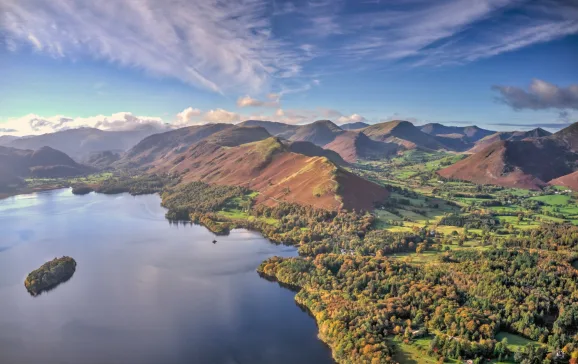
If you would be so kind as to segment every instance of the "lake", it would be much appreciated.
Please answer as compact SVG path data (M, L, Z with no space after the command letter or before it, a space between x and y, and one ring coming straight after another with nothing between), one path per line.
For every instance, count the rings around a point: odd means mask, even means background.
M329 350L317 337L317 328L313 319L294 303L294 292L259 277L255 270L261 261L271 256L297 256L295 248L271 244L258 233L235 229L228 237L216 236L201 226L171 224L165 219L159 196L102 195L93 193L77 197L66 189L12 197L0 201L0 363L142 364L199 363L332 363ZM52 290L33 298L22 284L27 274L49 260L64 255L72 256L77 262L77 270L71 279Z

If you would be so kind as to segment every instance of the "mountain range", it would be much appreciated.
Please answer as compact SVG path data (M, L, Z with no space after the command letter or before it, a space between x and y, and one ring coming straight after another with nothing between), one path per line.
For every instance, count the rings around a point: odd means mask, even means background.
M498 132L489 135L481 139L476 142L474 147L469 150L470 153L478 152L482 150L488 146L498 141L516 141L523 140L529 138L538 138L548 136L553 134L541 128L537 128L529 131L520 131L502 132Z
M439 176L451 179L467 180L476 183L501 185L507 187L514 187L536 189L543 187L549 183L554 184L563 184L569 187L576 186L572 179L577 176L573 172L578 169L578 154L576 148L578 144L578 124L574 124L551 135L545 131L536 130L526 133L510 133L508 139L500 140L506 133L500 133L493 142L455 164L438 171ZM536 137L530 135L544 135Z
M536 189L553 183L575 188L578 166L578 127L574 124L554 134L539 128L528 131L495 132L474 126L455 127L434 123L418 127L407 121L395 120L376 124L354 123L339 126L328 120L321 120L305 125L292 125L268 121L248 120L239 124L210 124L193 126L156 133L151 130L109 132L87 128L69 130L32 137L0 137L0 142L5 145L0 163L3 179L14 181L21 177L47 175L75 175L90 170L77 162L83 161L95 168L137 168L153 171L178 171L184 174L186 180L199 180L211 183L238 184L260 190L264 202L279 201L311 202L316 206L330 208L367 208L387 194L382 188L349 173L343 167L362 160L378 160L392 157L406 150L418 149L424 152L441 151L470 154L466 158L437 172L446 179L466 180L477 183ZM53 156L36 165L31 156L36 153ZM20 160L25 169L15 169L14 160ZM354 192L354 186L363 186L368 190Z
M76 176L88 173L95 170L91 168L77 163L64 153L49 147L43 147L37 150L24 150L0 146L0 189L5 189L12 184L18 184L22 178L32 177L39 178L46 178L69 177Z
M10 137L0 140L1 145L20 149L31 150L37 150L46 146L62 151L72 157L78 162L82 162L95 153L106 151L120 152L124 152L146 137L159 132L158 128L150 127L140 128L140 129L125 131L105 131L94 128L85 128L71 129L57 132L34 136L27 136L18 138Z
M329 152L308 141L293 141L271 136L263 127L231 126L212 134L186 148L174 150L163 150L159 158L151 162L147 159L142 160L150 171L163 173L178 172L182 177L182 182L199 181L215 184L243 186L260 192L256 203L271 205L284 201L333 210L344 209L371 210L375 203L383 201L389 194L385 188L357 176L342 168L339 164L346 163L335 153ZM135 151L142 151L144 146L139 143L126 156L133 155ZM149 145L149 149L160 151L162 142L156 146ZM167 136L156 138L160 141Z

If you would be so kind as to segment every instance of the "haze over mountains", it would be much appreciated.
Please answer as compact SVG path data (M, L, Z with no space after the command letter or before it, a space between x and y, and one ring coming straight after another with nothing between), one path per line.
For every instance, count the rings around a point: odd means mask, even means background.
M497 132L480 128L476 126L467 126L463 127L451 126L447 126L437 123L430 123L420 127L421 131L428 134L440 137L462 139L468 142L474 143L483 138L490 135L491 135Z
M70 177L85 174L94 171L94 169L78 164L63 152L47 147L43 147L35 151L31 150L24 150L0 146L0 189L10 184L16 184L20 182L22 178L34 177L37 178L47 178Z
M531 131L495 132L474 126L458 127L433 123L418 127L407 121L397 120L377 124L353 123L339 126L329 120L321 120L305 125L292 125L268 121L248 120L237 125L222 123L191 126L158 133L147 129L131 131L108 132L89 128L75 129L37 136L18 138L2 136L0 142L5 145L0 167L5 180L15 181L21 177L46 175L59 176L80 174L91 170L77 162L84 162L95 168L138 168L161 172L178 171L187 180L199 180L211 183L243 185L261 191L263 202L282 201L303 202L317 195L313 202L316 206L328 208L366 208L386 194L381 188L346 171L342 166L364 160L381 160L414 149L424 152L443 151L455 153L470 153L469 157L438 172L444 178L466 180L477 183L536 189L554 183L576 188L576 171L578 167L578 129L575 124L554 134L538 128ZM35 150L42 155L51 155L37 165L31 162ZM15 161L22 164L23 170L14 169ZM354 192L360 186L367 190Z
M36 150L46 146L62 151L72 157L79 162L84 161L92 154L105 151L124 152L133 146L145 137L159 132L157 128L140 128L135 130L123 131L105 131L94 128L78 128L41 135L24 137L18 138L10 137L0 140L2 145L20 149L25 149Z

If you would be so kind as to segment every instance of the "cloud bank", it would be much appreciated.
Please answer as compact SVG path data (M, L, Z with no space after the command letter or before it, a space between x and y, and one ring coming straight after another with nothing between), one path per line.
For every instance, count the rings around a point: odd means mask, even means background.
M533 110L556 109L571 109L578 110L578 84L573 84L567 87L561 87L539 79L533 79L527 90L513 86L493 86L492 88L501 95L497 99L515 110L521 110L528 109ZM560 118L568 118L568 113L561 112Z
M129 112L120 112L108 116L100 115L89 117L76 117L74 118L60 115L49 117L43 117L35 114L31 114L16 118L10 118L5 122L0 124L0 133L3 133L17 136L36 135L78 128L86 127L95 128L108 131L122 131L149 128L161 131L168 128L163 119L158 117L136 116Z
M118 131L151 128L160 132L170 129L210 123L226 123L235 124L247 120L256 120L275 121L290 124L303 124L312 122L316 120L329 118L340 124L359 121L368 121L365 117L354 113L348 116L336 110L326 109L286 109L278 108L270 112L258 113L241 113L220 108L205 110L192 107L188 107L172 117L166 119L152 116L136 116L129 112L123 112L115 113L109 116L99 115L88 117L71 117L60 115L48 117L31 114L15 118L10 118L0 124L0 135L4 134L16 136L37 135L84 127L96 128L107 131Z

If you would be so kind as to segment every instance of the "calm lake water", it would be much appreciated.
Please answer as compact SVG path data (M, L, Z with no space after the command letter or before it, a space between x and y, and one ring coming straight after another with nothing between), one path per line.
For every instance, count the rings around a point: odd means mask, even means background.
M159 196L99 195L73 196L69 190L58 190L31 195L18 196L0 201L0 363L142 364L199 363L331 363L329 349L317 339L316 323L294 303L294 293L259 277L255 270L261 261L273 255L296 256L294 248L273 245L256 233L243 230L234 230L229 237L217 237L201 226L170 225L165 219ZM77 261L77 270L73 277L53 290L36 297L30 296L23 285L26 275L47 261L67 254Z

